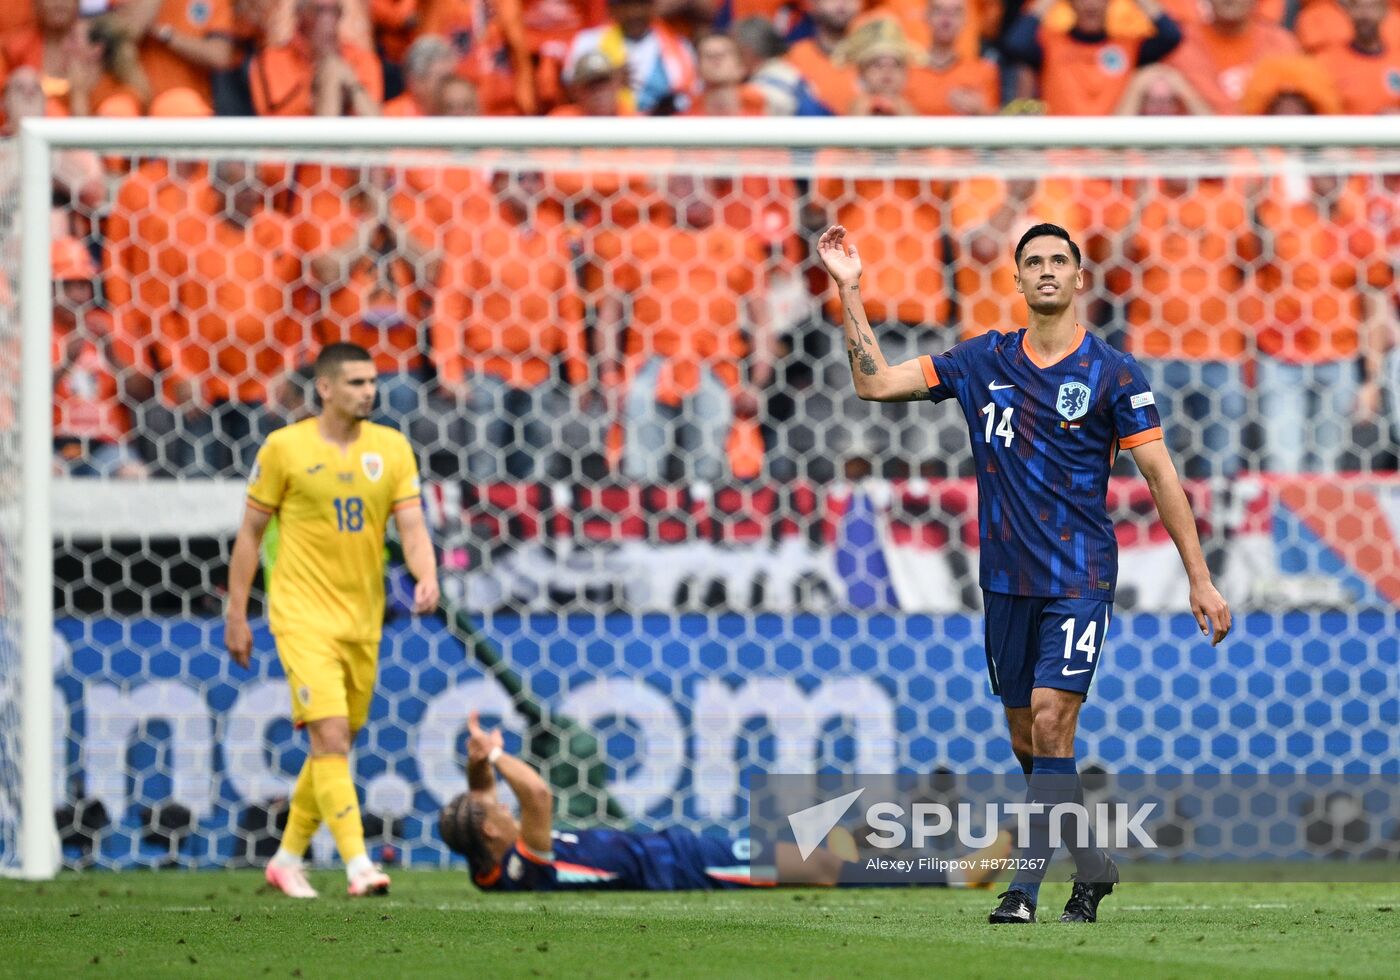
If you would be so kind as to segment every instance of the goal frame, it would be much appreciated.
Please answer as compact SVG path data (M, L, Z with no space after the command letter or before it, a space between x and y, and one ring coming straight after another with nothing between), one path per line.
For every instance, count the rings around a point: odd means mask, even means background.
M53 756L53 525L50 505L52 436L50 210L53 151L76 148L111 152L332 150L406 148L425 150L643 148L805 149L834 148L874 150L953 148L988 150L1277 147L1400 148L1400 117L1045 117L810 118L448 119L286 119L243 118L103 120L93 119L28 119L21 127L21 390L20 395L21 535L21 812L19 877L33 879L53 878L61 862L52 816Z

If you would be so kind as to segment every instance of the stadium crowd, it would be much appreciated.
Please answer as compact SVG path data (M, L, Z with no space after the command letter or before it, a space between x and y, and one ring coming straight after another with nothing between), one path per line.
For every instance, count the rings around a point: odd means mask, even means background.
M1047 177L923 178L917 157L888 177L841 153L818 154L807 177L755 166L716 179L654 153L525 163L508 157L394 159L372 166L110 159L66 150L55 166L54 248L57 466L76 475L228 475L246 472L260 435L305 411L305 369L321 344L347 338L373 350L381 372L381 414L435 452L433 468L490 479L560 479L612 470L639 481L838 477L847 459L881 457L886 475L946 473L968 459L953 413L853 403L826 284L808 250L815 231L840 221L862 246L870 312L892 360L936 349L1019 318L1009 246L1035 220L1083 230L1090 272L1084 316L1145 363L1188 476L1393 468L1396 322L1400 168L1302 167L1264 153L1233 176L1095 176L1069 156ZM1400 4L1377 0L1036 0L1023 6L979 0L639 0L19 0L0 7L0 134L12 135L24 116L977 115L1379 114L1400 111Z

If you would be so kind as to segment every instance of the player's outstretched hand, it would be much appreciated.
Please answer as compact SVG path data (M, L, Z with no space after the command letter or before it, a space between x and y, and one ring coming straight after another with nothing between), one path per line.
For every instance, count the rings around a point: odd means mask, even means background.
M1232 623L1231 615L1228 604L1211 582L1207 581L1200 585L1193 585L1189 597L1191 608L1202 633L1212 637L1212 646L1218 645L1230 631Z
M252 633L246 618L238 617L228 617L225 626L225 637L226 647L231 657L239 667L246 669L250 666L252 647Z
M413 610L416 615L427 615L437 610L440 600L440 588L436 579L429 579L417 582L415 586Z
M826 230L819 239L817 247L818 254L827 270L838 285L853 285L859 282L862 271L862 263L854 242L846 240L846 229L840 225L833 225Z
M482 762L487 760L493 748L504 746L503 736L500 730L496 729L488 731L482 729L479 720L479 713L474 710L469 713L468 720L468 733L467 754L469 763Z

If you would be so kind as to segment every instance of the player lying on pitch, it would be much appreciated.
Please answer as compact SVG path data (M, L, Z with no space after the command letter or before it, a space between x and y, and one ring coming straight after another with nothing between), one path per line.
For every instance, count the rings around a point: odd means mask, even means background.
M701 836L679 827L646 834L605 828L561 832L552 830L553 793L529 763L505 753L500 730L482 730L476 711L469 717L468 790L449 801L440 812L439 833L449 848L467 858L474 883L487 891L620 890L704 890L781 885L863 886L846 878L857 865L824 848L817 848L804 863L795 844L776 845L776 877L751 865L748 839ZM945 875L941 881L920 880L924 885L979 887L996 875L995 869L1010 853L1010 836L1004 833L991 846L968 856L967 863L976 870ZM497 771L515 794L521 811L518 819L496 798ZM982 870L983 859L989 859L990 870Z

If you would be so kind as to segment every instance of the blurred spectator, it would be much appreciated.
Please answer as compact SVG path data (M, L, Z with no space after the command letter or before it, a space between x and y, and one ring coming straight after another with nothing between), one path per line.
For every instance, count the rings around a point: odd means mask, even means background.
M448 409L448 444L466 447L466 468L474 480L559 478L568 472L561 455L568 449L560 438L560 422L569 416L569 400L557 380L580 386L588 374L583 345L583 306L573 278L571 250L558 210L545 206L545 183L542 174L497 172L491 182L497 206L461 239L444 261L431 333L431 346L441 392L453 407Z
M767 100L762 91L744 83L746 75L738 44L730 36L723 34L711 34L701 39L697 46L697 59L701 91L687 114L709 116L751 116L767 114Z
M152 98L172 88L190 88L206 102L212 102L210 73L234 68L236 52L232 37L233 23L233 0L126 0L112 20L118 31L138 44L139 58Z
M1255 66L1240 101L1240 113L1248 115L1272 114L1281 115L1340 114L1341 104L1329 72L1315 59L1305 56L1273 56L1262 60Z
M745 22L764 23L772 28L775 36L785 51L788 44L810 37L814 29L807 2L803 0L720 0L712 24L714 30L734 34L743 44L738 27Z
M1326 48L1316 55L1317 59L1330 74L1336 87L1344 113L1362 115L1400 112L1400 41L1388 45L1381 35L1381 25L1386 12L1386 0L1347 0L1345 8L1353 30L1350 42Z
M1184 115L1209 115L1213 110L1198 91L1189 84L1179 71L1167 64L1158 63L1139 70L1129 84L1116 110L1117 115L1163 116Z
M432 34L420 36L408 49L403 64L405 92L383 104L383 115L397 117L416 117L442 115L438 101L444 83L453 73L456 58L453 49L443 38Z
M1346 0L1301 0L1301 7L1293 27L1304 51L1312 55L1331 47L1348 44L1355 31L1346 10ZM1400 0L1390 0L1379 31L1385 43L1391 50L1400 46Z
M1066 178L1017 178L979 177L957 183L952 198L955 281L959 305L960 339L967 339L992 330L1011 330L1026 326L1026 304L1017 287L1014 248L1021 235L1036 223L1049 222L1068 228L1084 228L1084 214L1076 207L1073 192Z
M768 115L793 115L813 98L797 68L785 56L787 47L778 31L771 22L759 17L748 17L735 24L731 32L738 47L749 84L765 97Z
M302 196L294 233L297 249L308 261L310 283L319 299L309 327L312 348L302 362L309 363L321 347L342 340L370 350L378 372L378 419L405 432L423 415L422 389L427 377L427 361L422 352L429 301L419 284L429 282L427 258L393 212L385 188L385 174L361 167L353 184L345 191Z
M0 39L0 65L12 70L26 65L39 73L44 94L49 101L47 115L89 116L104 98L120 90L120 84L108 72L104 63L106 49L101 41L92 36L93 20L79 17L80 0L32 0L36 15L33 23Z
M382 72L378 59L371 51L340 40L338 30L343 11L341 0L296 0L296 33L288 43L265 47L253 58L249 68L253 101L258 115L285 116L378 116L383 93Z
M809 101L799 101L796 115L837 115L846 113L859 91L855 68L836 65L832 59L837 46L849 36L852 24L861 8L860 0L809 0L814 30L812 37L797 42L790 47L787 57L800 73L811 96Z
M1039 79L1039 95L1052 115L1109 115L1117 107L1134 69L1163 59L1180 43L1181 34L1176 22L1159 8L1155 0L1135 0L1144 14L1152 20L1153 33L1145 37L1110 34L1107 18L1107 0L1072 0L1075 24L1066 31L1051 29L1041 21L1059 0L1037 0L1031 9L1019 16L1005 36L1004 48L1009 58L1037 70Z
M79 149L55 150L53 164L53 190L52 235L87 237L92 222L106 204L107 190L101 160L95 152ZM0 138L17 136L23 119L43 117L48 112L39 72L29 66L20 66L6 78L0 101L4 115L4 125L0 127Z
M156 325L155 354L164 371L170 397L181 417L176 422L192 445L186 447L185 465L201 475L246 473L263 437L277 424L273 398L284 399L293 356L304 346L305 333L293 317L292 292L303 268L287 219L267 206L268 188L258 171L249 163L225 160L212 165L209 186L179 215L174 240L158 259L173 288L173 306Z
M968 0L928 0L926 10L929 44L919 64L910 69L907 95L917 113L924 115L979 115L995 112L1000 104L1000 82L997 66L990 58L965 55L959 46L968 18Z
M56 238L51 247L54 300L53 309L54 429L55 471L69 475L130 478L146 476L146 469L126 443L131 424L125 405L142 392L129 390L136 381L130 346L117 340L110 317L95 307L97 271L84 245L75 238Z
M1281 25L1270 21L1259 12L1257 0L1210 0L1211 18L1186 26L1184 41L1170 57L1168 63L1177 70L1216 114L1236 114L1239 110L1239 101L1254 65L1267 56L1300 54L1301 49L1294 35Z
M477 86L481 115L542 115L563 100L558 70L567 49L553 29L543 30L543 25L575 23L584 26L574 5L563 0L532 3L526 11L518 0L492 3L488 17L486 4L476 1L439 4L428 16L424 27L448 39L459 54L458 72ZM536 16L540 16L543 33L530 30Z
M1369 224L1363 184L1331 173L1308 173L1287 164L1257 207L1264 260L1257 277L1256 308L1248 310L1243 321L1258 325L1258 381L1267 466L1271 472L1335 472L1349 442L1351 415L1369 421L1379 403L1381 350L1372 347L1384 333L1377 321L1393 315L1387 294L1393 285L1393 272L1382 241ZM1358 356L1366 364L1365 384L1359 375Z
M908 88L910 62L919 54L908 44L898 23L891 19L876 19L855 30L834 52L834 61L839 65L853 65L857 72L857 92L845 110L845 114L856 116L880 115L886 116L915 114L914 107L905 95Z
M627 86L624 90L624 101L638 112L651 115L668 115L686 111L695 95L695 59L691 44L656 17L656 0L610 0L608 7L612 22L581 31L570 46L563 74L565 83L572 83L574 68L585 54L596 51L602 53L614 66L625 66Z
M437 115L447 117L467 117L479 115L478 95L474 85L465 79L454 75L450 75L440 81L436 95Z
M1246 407L1243 366L1247 343L1240 303L1248 266L1257 256L1257 243L1251 230L1249 205L1237 180L1201 176L1193 178L1165 177L1143 183L1142 205L1130 230L1124 260L1133 273L1128 293L1129 348L1145 369L1163 419L1166 440L1187 477L1233 477L1241 465L1241 433Z
M646 481L720 481L727 469L727 445L736 417L751 419L757 414L760 392L772 379L773 349L762 278L763 252L758 241L717 224L710 191L690 177L672 177L665 187L674 215L658 215L632 229L601 232L596 246L602 274L597 323L602 365L600 384L620 415L623 431L622 471L628 479Z
M610 117L636 114L629 99L623 98L625 89L622 69L612 63L601 51L591 51L582 56L574 67L568 87L569 101L550 111L551 116L589 116Z

